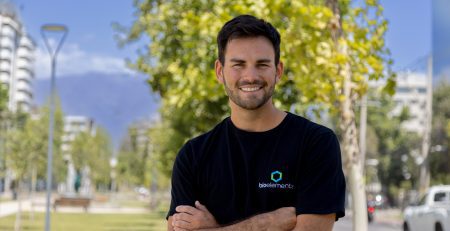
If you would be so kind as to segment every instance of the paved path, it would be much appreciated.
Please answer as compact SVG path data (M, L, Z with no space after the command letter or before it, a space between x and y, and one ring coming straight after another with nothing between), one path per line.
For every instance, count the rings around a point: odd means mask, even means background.
M374 221L368 225L368 231L402 231L402 222L401 211L397 209L388 209L386 210L377 210L375 214ZM346 211L346 217L343 218L336 222L334 226L333 231L352 231L352 216L351 211Z
M87 213L105 214L122 213L134 214L143 213L147 213L151 211L146 208L138 208L120 207L113 204L105 203L95 203L94 201L88 209ZM22 211L30 211L32 210L36 212L46 212L46 202L44 197L41 197L34 199L32 204L31 199L22 200ZM18 201L9 201L7 202L0 202L0 218L11 215L17 213L18 209ZM85 213L84 209L80 207L58 207L56 212L69 213Z
M9 201L7 202L0 202L0 217L3 217L8 216L14 214L18 211L18 202L16 201ZM22 203L22 210L25 211L30 211L31 205L31 204L30 200L23 200Z
M368 225L368 231L401 231L402 229L400 224L396 224L381 222L376 220L374 221ZM335 223L333 230L334 231L351 231L352 229L352 223L351 218L345 218L339 220L339 221Z

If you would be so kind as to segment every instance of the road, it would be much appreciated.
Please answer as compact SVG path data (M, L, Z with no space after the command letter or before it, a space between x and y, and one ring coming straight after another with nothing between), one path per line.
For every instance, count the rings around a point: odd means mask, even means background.
M375 220L374 222L369 224L368 230L371 231L401 231L402 229L400 224L398 223L381 222ZM352 222L350 217L345 217L336 222L334 226L333 231L351 231L352 229Z

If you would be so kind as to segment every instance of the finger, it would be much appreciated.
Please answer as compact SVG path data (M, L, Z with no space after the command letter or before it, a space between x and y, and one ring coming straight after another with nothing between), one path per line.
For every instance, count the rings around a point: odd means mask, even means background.
M189 231L189 230L181 228L176 227L175 226L173 230L176 231Z
M191 214L192 215L198 214L199 210L191 206L187 206L183 205L181 206L177 206L176 209L177 212L182 213L182 212Z
M190 214L186 213L180 213L176 214L177 216L177 220L180 220L185 221L191 223L192 223L193 219L194 221L194 216Z
M196 201L195 204L196 208L202 211L208 212L209 214L208 208L207 210L206 206L202 205L199 201Z
M190 223L182 220L177 220L172 222L172 226L177 228L184 229L189 229L193 226Z

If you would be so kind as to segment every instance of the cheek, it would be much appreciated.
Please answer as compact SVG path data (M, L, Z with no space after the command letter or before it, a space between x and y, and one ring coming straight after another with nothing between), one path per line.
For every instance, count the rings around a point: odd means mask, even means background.
M236 69L230 69L232 68L225 70L224 71L224 76L227 80L234 81L239 78L240 74L241 76L241 71Z

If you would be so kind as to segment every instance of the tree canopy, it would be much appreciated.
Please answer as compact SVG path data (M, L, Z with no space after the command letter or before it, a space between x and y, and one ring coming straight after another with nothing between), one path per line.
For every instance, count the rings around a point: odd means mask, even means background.
M389 52L385 46L384 37L387 27L387 21L382 17L383 7L375 0L368 0L356 3L349 1L339 1L340 15L336 15L327 5L327 1L298 0L294 1L278 0L259 0L255 1L241 0L231 2L223 0L207 1L170 1L141 0L135 1L136 19L130 27L117 25L119 43L123 45L141 40L145 42L136 60L129 60L129 66L149 75L148 82L152 90L161 95L162 107L163 130L173 135L171 139L163 142L167 147L160 149L167 154L166 159L172 160L176 152L187 139L206 131L228 114L227 98L220 84L215 81L214 62L217 58L216 37L222 25L227 21L240 14L251 14L269 21L280 31L282 41L281 46L281 60L285 65L285 72L275 94L274 101L277 107L302 114L306 106L313 104L319 105L332 113L339 113L340 109L339 104L344 100L342 66L348 64L351 72L352 94L357 98L366 91L368 79L378 79L388 75L387 89L393 90L394 84L393 75L388 74L390 62ZM336 47L336 42L346 47L348 52L344 54ZM333 36L336 31L342 31L337 42Z

